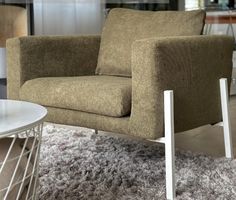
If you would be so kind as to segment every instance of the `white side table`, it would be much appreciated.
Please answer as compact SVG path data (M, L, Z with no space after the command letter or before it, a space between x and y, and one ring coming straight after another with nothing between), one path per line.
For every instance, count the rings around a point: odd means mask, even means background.
M0 199L4 200L11 199L20 199L24 197L23 199L36 199L36 191L38 180L38 164L40 149L41 137L43 125L43 121L47 114L47 109L39 105L27 102L8 100L0 100L0 151L6 153L0 156L0 166Z

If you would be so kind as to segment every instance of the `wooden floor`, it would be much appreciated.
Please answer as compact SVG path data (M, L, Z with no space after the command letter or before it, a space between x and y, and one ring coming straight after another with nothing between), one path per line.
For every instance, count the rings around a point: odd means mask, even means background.
M177 134L176 135L176 147L181 149L188 150L196 152L202 152L206 154L219 157L224 156L224 147L223 132L223 128L218 126L212 126L208 125L210 126L206 126L193 130ZM234 149L234 153L236 156L236 96L232 96L230 99L230 111L231 121L233 140Z

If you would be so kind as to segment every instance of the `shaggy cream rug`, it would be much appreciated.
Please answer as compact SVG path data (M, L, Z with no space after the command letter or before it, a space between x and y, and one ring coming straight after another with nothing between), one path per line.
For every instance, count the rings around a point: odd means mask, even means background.
M41 200L145 200L165 200L165 165L164 148L154 143L147 144L146 142L111 136L95 135L93 130L89 129L81 128L77 130L62 128L52 125L46 125L43 132L43 138L41 150L40 171L40 180L39 195ZM177 199L190 200L210 200L225 199L229 200L236 199L236 160L231 161L223 158L218 159L198 154L194 154L190 152L177 151L176 157Z

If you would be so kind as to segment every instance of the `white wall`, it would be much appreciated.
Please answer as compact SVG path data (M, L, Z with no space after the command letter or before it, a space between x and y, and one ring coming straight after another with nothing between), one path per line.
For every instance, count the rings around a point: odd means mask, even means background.
M103 23L104 19L104 4L99 0L34 0L34 9L35 31L35 35L61 35L84 34L97 34L101 33Z

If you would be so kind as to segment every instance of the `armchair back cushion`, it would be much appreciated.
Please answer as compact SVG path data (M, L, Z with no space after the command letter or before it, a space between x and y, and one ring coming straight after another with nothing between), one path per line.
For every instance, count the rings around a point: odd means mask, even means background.
M196 11L157 11L159 12L151 11L140 11L128 9L117 8L111 10L109 14L103 29L96 73L100 75L114 75L131 77L131 49L132 43L136 40L153 37L174 36L183 36L200 35L203 29L205 16L205 12L200 10Z

